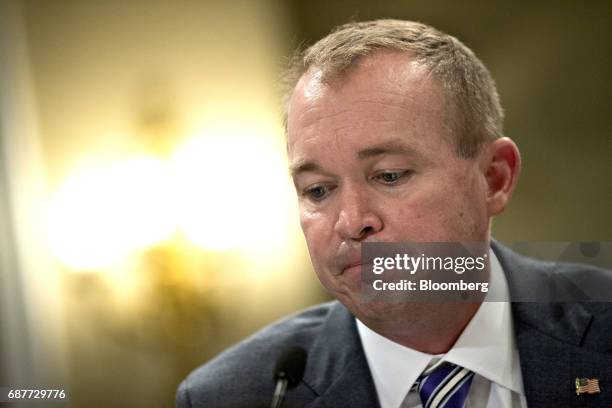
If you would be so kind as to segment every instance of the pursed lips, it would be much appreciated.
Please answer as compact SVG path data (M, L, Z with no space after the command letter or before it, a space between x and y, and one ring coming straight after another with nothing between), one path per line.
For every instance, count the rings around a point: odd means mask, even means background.
M362 263L362 261L360 259L359 261L351 262L347 264L342 268L340 273L338 274L340 275L344 274L347 270L356 267L360 267L360 269L365 266L366 267L371 266L371 263Z
M339 276L345 273L349 269L359 266L371 266L373 261L367 259L363 259L362 256L361 246L356 247L348 248L347 247L341 248L338 252L332 269L334 276Z

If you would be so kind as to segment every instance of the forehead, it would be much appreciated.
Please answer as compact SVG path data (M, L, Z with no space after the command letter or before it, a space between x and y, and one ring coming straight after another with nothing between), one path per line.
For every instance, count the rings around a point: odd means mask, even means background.
M288 148L290 157L296 149L303 150L305 146L316 142L327 143L334 141L346 145L362 145L369 142L379 142L386 136L394 138L401 137L410 143L423 144L429 138L429 142L451 139L452 129L453 109L444 91L421 63L415 61L409 53L385 51L376 53L363 59L354 67L340 77L331 81L325 81L321 69L311 69L304 74L298 83L290 100L287 119Z

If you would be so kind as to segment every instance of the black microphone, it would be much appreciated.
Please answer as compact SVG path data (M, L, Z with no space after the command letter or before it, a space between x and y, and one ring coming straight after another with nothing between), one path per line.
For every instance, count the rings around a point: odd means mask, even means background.
M291 346L282 353L275 364L274 373L274 379L276 382L276 386L273 397L271 408L280 408L287 390L296 387L302 379L305 369L307 357L307 352L302 348L298 346Z

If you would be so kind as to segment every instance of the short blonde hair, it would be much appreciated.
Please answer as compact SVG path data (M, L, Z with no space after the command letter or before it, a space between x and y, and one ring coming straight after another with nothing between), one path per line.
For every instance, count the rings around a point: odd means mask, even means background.
M381 50L409 51L414 60L424 65L448 93L457 108L456 129L458 155L465 157L473 157L485 141L503 136L503 112L494 81L487 69L471 50L457 39L430 26L417 22L387 19L364 22L352 22L338 27L328 35L305 50L296 52L285 75L286 94L285 107L300 77L311 68L321 69L324 81L330 82L344 74L364 57Z

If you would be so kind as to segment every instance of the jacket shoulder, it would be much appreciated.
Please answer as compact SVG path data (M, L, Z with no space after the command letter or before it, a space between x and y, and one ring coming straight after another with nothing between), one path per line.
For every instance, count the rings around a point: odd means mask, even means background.
M243 402L249 400L249 406L269 406L274 389L273 371L277 358L289 346L298 345L308 350L318 335L335 301L315 306L271 324L251 336L228 349L210 361L194 370L181 384L177 392L176 407L213 407L217 406L230 407L245 406Z
M521 255L494 241L492 246L506 274L512 301L517 302L566 302L570 303L579 302L599 304L593 311L608 309L612 303L612 270L587 264L558 261L542 261Z

